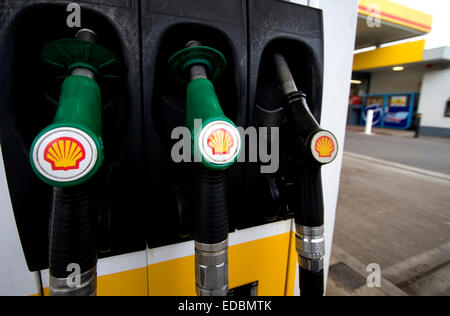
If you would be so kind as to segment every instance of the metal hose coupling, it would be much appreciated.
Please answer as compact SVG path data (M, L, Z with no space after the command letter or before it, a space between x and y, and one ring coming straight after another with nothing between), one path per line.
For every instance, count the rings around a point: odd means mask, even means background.
M196 277L196 287L198 296L227 296L228 292L228 239L220 243L214 244L205 244L197 242L195 244L195 255Z
M319 272L323 270L324 266L325 247L324 230L324 226L316 227L309 227L298 225L296 225L296 245L298 256L299 264L301 268L308 271L315 272Z
M67 278L57 278L50 275L49 282L49 286L50 296L73 296L75 297L80 296L80 297L87 296L97 296L97 275L96 266L94 268L78 276L77 275L71 276Z

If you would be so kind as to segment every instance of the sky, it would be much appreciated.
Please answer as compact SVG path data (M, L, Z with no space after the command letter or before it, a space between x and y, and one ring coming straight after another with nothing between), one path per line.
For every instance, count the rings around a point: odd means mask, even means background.
M429 34L424 37L426 40L426 49L428 49L445 46L450 46L450 0L392 0L392 1L429 14L433 15L433 25L432 30Z

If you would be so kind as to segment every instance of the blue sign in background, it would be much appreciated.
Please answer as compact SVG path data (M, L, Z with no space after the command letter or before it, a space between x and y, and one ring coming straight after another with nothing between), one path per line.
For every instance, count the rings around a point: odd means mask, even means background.
M374 110L374 117L373 126L407 130L411 127L414 109L416 94L412 93L404 94L367 95L364 99L361 116L361 125L365 126L367 113L370 110Z

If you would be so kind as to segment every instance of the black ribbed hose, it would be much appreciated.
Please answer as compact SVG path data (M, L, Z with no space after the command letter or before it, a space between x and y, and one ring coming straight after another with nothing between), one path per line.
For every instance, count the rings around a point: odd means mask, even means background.
M225 241L228 237L228 218L226 192L226 180L224 171L216 171L201 167L199 171L199 175L197 190L197 205L196 210L195 241L205 244L216 244Z
M313 228L324 226L324 215L323 194L321 170L321 166L315 165L306 165L302 164L299 171L299 195L297 201L297 211L295 219L297 225ZM324 295L324 273L323 269L318 272L309 271L300 267L299 277L300 285L300 290L301 296L319 296L319 297Z
M95 218L91 211L90 202L88 191L83 185L71 188L54 188L50 228L50 240L49 255L50 275L56 278L67 278L74 271L67 271L69 264L78 264L81 269L81 274L91 270L96 266L97 260L97 255L95 241Z
M322 270L319 272L314 272L306 270L300 267L300 276L299 274L300 282L300 292L302 297L320 297L324 295L324 271Z

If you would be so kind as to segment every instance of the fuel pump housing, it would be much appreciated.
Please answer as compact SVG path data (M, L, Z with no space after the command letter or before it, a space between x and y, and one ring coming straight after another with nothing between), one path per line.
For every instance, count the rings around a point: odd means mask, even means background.
M295 282L297 272L296 227L294 220L302 204L299 192L301 176L298 160L303 163L302 168L318 164L311 158L308 162L297 149L306 147L291 132L287 101L281 86L273 56L280 54L285 58L297 87L317 125L330 130L337 141L342 141L345 125L340 106L345 100L335 100L336 90L345 90L342 74L350 62L341 64L330 51L341 51L337 56L351 55L353 30L347 24L333 30L327 21L355 9L348 4L336 6L331 0L320 0L320 9L279 0L73 0L19 0L0 2L0 140L6 179L0 178L0 195L11 199L8 221L16 225L17 235L9 236L23 252L26 271L21 273L35 282L36 293L48 294L49 255L48 230L54 191L64 198L64 190L75 191L79 185L92 192L98 261L98 295L196 295L207 278L195 278L208 268L209 255L226 250L229 266L225 275L221 294L270 296L292 295L298 286ZM90 79L70 78L59 72L61 60L53 60L54 71L48 71L48 62L42 62L41 53L52 42L71 38L80 29L67 26L68 4L78 4L81 9L81 28L94 29L98 36L98 45L108 49L122 67L115 73L109 73L95 84ZM198 201L215 201L220 194L221 205L228 206L219 222L221 239L203 243L198 240ZM191 63L168 66L171 57L186 49L186 44L194 39L213 52L220 78L210 65L198 56ZM331 241L330 201L336 198L337 177L341 156L336 153L336 161L324 177L325 215L324 235ZM81 177L59 181L57 177L46 177L42 166L67 171L95 151L97 155ZM46 137L62 125L80 131L84 141L53 142ZM318 133L304 141L321 145L310 149L325 157L332 146L321 136L334 137ZM179 81L189 81L189 69L199 65L206 67L207 79L194 80L189 87ZM51 153L73 147L74 152L63 161ZM309 241L317 232L298 230L298 240ZM67 113L67 104L73 105L74 95L81 105L77 113ZM197 117L207 118L202 124L204 135L197 134L195 121ZM177 151L188 140L192 155ZM323 77L328 74L342 78L331 85ZM37 162L38 151L47 152L48 161ZM92 118L77 124L72 120L78 115ZM273 161L276 168L268 173L260 172ZM330 39L339 35L344 39L342 47ZM194 142L199 139L206 139L202 152ZM81 85L91 92L83 96L77 92ZM240 131L230 137L221 128ZM331 111L336 111L336 121L327 120ZM221 152L222 161L214 160L214 151ZM181 65L178 81L172 71ZM223 125L210 129L209 124L218 121ZM76 152L81 147L92 148L91 152ZM85 191L77 191L81 204ZM194 111L190 110L194 104L204 104ZM97 115L82 113L94 109ZM225 158L228 148L236 148ZM323 262L326 277L327 257ZM75 43L73 49L83 53Z
M98 232L99 258L115 256L137 251L145 251L146 245L143 223L145 218L142 200L142 149L141 142L142 126L140 118L141 106L139 19L138 1L56 1L17 0L0 2L0 68L1 72L0 109L0 139L11 201L20 238L29 271L45 271L48 267L48 232L52 194L52 186L56 182L45 177L37 178L30 162L29 152L37 135L74 121L83 121L81 125L71 125L86 134L86 148L91 148L98 155L95 163L87 169L92 176L90 181L93 188ZM54 41L73 38L81 28L70 28L67 24L69 2L80 4L82 27L94 29L98 36L98 46L107 47L123 66L116 74L103 73L107 76L97 86L88 78L74 77L64 82L67 75L65 68L57 65L68 63L64 58L57 60L52 58L64 42L51 47L47 46ZM75 95L80 104L88 105L85 112L67 113L65 105L72 104ZM85 49L73 40L74 54L82 54ZM91 122L83 120L92 109L98 112ZM81 85L92 92L80 95L76 92ZM46 56L49 60L42 62L41 55L42 50L47 50ZM103 123L103 134L100 128L99 120ZM59 97L62 103L57 113ZM42 130L54 122L46 131ZM116 78L107 78L114 74ZM100 93L103 99L99 103Z

